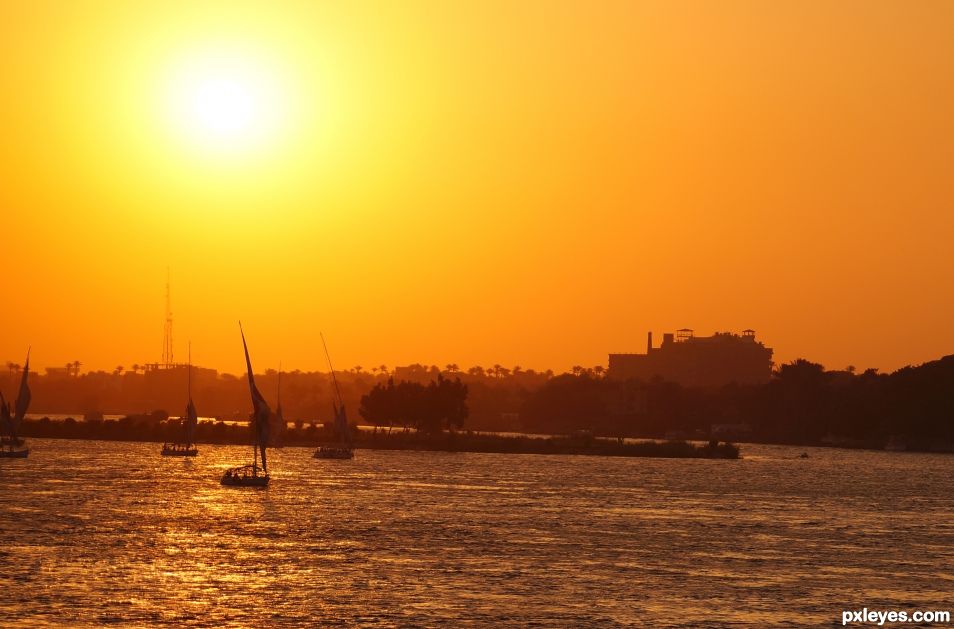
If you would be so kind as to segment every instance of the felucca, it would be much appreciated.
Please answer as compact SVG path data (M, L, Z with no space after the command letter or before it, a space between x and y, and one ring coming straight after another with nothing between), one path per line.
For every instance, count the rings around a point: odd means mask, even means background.
M335 401L333 402L335 443L319 446L312 457L319 459L354 459L354 453L345 408L336 379L335 374L323 335L321 335L323 345L333 380L335 392Z
M188 401L184 417L182 419L184 433L182 440L170 443L164 443L161 452L161 456L168 456L191 457L197 456L198 452L197 448L194 442L195 431L198 418L196 409L191 394L191 377L192 373L191 364L191 346L190 344L188 370Z
M267 486L270 480L267 466L266 452L269 430L269 423L271 412L269 407L255 385L252 367L247 346L240 322L240 328L247 367L247 373L253 408L253 412L250 421L250 428L253 435L253 464L232 468L226 471L221 480L221 484L228 486L261 487ZM259 450L261 454L261 468L258 464Z
M31 400L31 392L28 384L29 362L30 349L28 353L22 374L18 393L13 412L0 391L0 430L5 434L0 434L0 458L26 458L29 453L29 448L25 447L25 443L18 435L18 429L24 418Z

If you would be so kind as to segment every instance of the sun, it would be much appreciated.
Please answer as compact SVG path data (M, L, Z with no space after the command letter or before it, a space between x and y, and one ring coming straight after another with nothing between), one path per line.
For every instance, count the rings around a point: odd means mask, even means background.
M250 133L262 115L260 99L253 86L240 77L218 76L205 79L195 87L189 114L193 125L198 130L220 139L236 138Z
M217 51L184 56L169 73L166 83L166 114L173 132L194 149L213 154L235 156L266 148L268 144L277 140L284 127L287 110L287 96L278 72L262 59L235 51Z

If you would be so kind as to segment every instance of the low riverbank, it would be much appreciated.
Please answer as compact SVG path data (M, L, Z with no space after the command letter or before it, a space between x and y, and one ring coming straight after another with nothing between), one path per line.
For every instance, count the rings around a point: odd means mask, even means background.
M739 447L728 442L699 444L682 441L638 441L576 436L501 435L470 432L447 432L438 434L379 430L355 432L354 447L360 449L530 454L553 454L633 457L740 459ZM173 441L180 437L182 430L177 421L159 422L136 421L126 418L120 420L55 422L47 419L26 420L19 433L25 437L155 442L159 443ZM247 427L219 422L203 422L196 427L196 443L235 445L248 444L250 436ZM276 439L276 446L314 447L332 441L331 433L316 425L299 429L291 428Z
M380 432L376 435L372 434L355 443L356 447L371 449L530 454L561 454L636 457L737 459L741 456L738 446L730 443L712 442L700 445L684 441L624 441L604 438L551 436L552 437L509 436L467 433L445 433L438 435L426 435L419 433L393 433L389 435Z

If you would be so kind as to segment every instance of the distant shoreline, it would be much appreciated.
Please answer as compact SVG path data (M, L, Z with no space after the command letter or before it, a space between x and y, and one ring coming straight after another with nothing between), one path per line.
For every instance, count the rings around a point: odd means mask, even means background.
M729 442L696 444L685 441L629 441L589 436L564 436L496 435L467 432L448 432L432 434L397 430L389 432L379 430L375 432L355 431L354 449L522 454L588 455L595 456L674 458L741 459L739 447ZM181 434L181 428L175 423L143 424L111 420L95 422L56 422L41 420L25 420L20 433L23 438L43 438L161 443L175 441ZM204 423L199 425L196 434L196 444L233 445L249 445L249 436L246 426ZM273 447L300 447L313 448L333 441L332 435L324 428L311 427L300 430L290 428Z

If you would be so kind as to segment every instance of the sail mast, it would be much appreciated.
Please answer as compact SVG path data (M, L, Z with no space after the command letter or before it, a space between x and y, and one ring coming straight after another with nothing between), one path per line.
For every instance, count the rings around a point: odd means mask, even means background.
M277 403L276 414L279 419L283 418L282 412L281 397L281 389L282 367L281 361L280 360L278 373L277 394Z
M322 333L320 333L320 337L322 341L324 350L326 354L326 358L330 369L336 394L338 404L342 406L342 400L340 392L333 367L325 340Z
M188 400L186 411L185 424L185 433L187 445L191 445L194 439L194 435L197 424L197 414L191 394L192 365L191 360L191 342L190 340L188 354L188 374L187 378Z
M271 415L271 411L255 384L252 367L243 329L239 321L247 367L247 373L254 412L252 429L255 435L255 445L260 449L263 470L267 471L266 447L268 439L269 430L268 423Z
M27 354L17 398L15 402L15 414L13 420L13 428L16 430L24 418L32 397L28 382L30 354L31 348L28 348Z
M320 335L333 380L337 401L334 405L335 421L334 420L335 429L339 441L346 443L350 448L351 438L348 428L346 412L340 392L333 367L325 340L321 332Z

